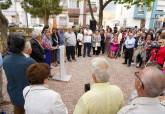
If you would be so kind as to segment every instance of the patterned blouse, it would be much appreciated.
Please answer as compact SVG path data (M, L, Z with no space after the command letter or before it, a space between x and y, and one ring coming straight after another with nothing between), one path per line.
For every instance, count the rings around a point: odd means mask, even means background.
M44 35L42 39L42 45L44 49L52 49L52 46L51 39L48 38Z

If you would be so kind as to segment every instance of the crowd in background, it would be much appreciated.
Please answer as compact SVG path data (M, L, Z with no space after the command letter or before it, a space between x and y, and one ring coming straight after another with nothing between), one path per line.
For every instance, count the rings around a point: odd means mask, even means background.
M40 33L36 31L35 30L33 34L32 32L32 37L33 37L31 41L32 49L31 57L38 60L37 55L41 60L38 61L43 61L50 65L54 61L56 65L61 63L60 62L60 51L59 46L64 45L65 45L66 49L66 56L68 61L71 62L72 60L75 61L77 57L81 57L82 56L84 57L89 56L87 57L102 55L106 55L110 58L113 58L124 57L125 60L124 60L123 64L128 64L126 65L131 66L131 64L136 64L136 67L143 67L149 63L158 63L162 68L164 63L165 57L165 53L163 53L165 49L164 47L165 45L164 36L165 38L165 30L163 30L155 31L151 29L147 30L143 29L138 29L137 27L133 28L124 28L118 29L116 25L113 29L108 26L107 25L106 29L102 28L103 27L98 28L94 31L91 30L88 25L84 27L76 28L75 26L69 27L66 29L61 29L53 28L51 32L49 26L45 26L43 30L41 35L39 35ZM38 41L41 47L44 51L39 52L39 51L34 50L37 49L34 41ZM40 37L40 40L35 40L38 39L34 37ZM38 33L38 36L35 35Z
M3 66L7 79L7 90L11 101L14 106L14 114L66 114L68 113L67 109L60 96L57 92L51 90L47 87L48 77L51 77L50 70L53 62L55 66L60 64L60 46L66 45L66 58L68 62L76 61L77 58L81 57L90 57L94 56L105 55L112 59L120 57L124 57L124 61L123 64L127 64L129 68L133 63L138 67L147 67L141 72L135 73L136 77L135 86L137 93L137 97L145 97L133 102L130 107L125 108L119 111L122 108L124 100L122 91L116 86L108 84L110 74L109 71L110 66L107 60L103 58L97 58L92 61L92 78L95 84L93 85L91 90L82 96L75 107L74 114L117 114L115 113L124 114L130 110L135 109L134 104L141 106L141 102L156 105L154 114L165 114L165 107L161 106L155 97L159 96L165 88L164 82L165 80L164 76L165 68L165 30L156 31L134 28L124 28L118 29L117 25L113 29L108 26L104 29L101 27L92 32L88 25L77 29L75 26L69 27L66 30L54 28L50 29L50 26L45 26L42 32L35 30L32 33L32 38L26 42L24 36L20 33L12 33L8 36L7 43L8 52L3 59ZM151 63L159 65L159 69L154 67L148 67ZM146 111L145 109L141 109L142 113ZM146 81L150 79L150 82ZM148 111L146 114L150 114ZM131 112L126 114L132 114ZM0 94L1 96L2 90Z

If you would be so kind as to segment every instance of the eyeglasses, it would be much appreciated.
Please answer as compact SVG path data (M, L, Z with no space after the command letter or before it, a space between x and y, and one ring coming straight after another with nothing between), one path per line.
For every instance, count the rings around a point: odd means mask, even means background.
M142 86L143 90L144 89L144 85L143 82L139 76L140 76L140 72L138 71L134 73L136 74L135 75L137 79L141 82Z

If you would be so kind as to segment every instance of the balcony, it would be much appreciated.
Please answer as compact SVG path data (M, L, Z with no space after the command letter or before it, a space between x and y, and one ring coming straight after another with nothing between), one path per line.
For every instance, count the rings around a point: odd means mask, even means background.
M88 13L90 12L90 9L87 5L87 8L85 8L85 12ZM92 7L93 12L96 13L97 11L97 7L95 6L96 7Z
M74 17L78 17L80 14L80 9L78 8L69 8L68 11L68 15Z

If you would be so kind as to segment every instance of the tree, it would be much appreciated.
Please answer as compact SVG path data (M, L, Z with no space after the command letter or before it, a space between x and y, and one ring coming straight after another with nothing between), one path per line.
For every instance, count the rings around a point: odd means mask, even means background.
M29 13L33 16L35 17L39 17L44 18L44 24L48 24L49 16L52 15L57 15L61 13L62 11L62 7L60 6L59 5L60 0L24 0L21 4L24 10Z
M152 2L156 1L154 0L99 0L99 20L98 24L101 26L102 25L103 17L103 12L106 7L109 3L114 2L116 4L125 4L126 7L129 8L133 5L142 6L146 5L146 7L150 7ZM92 5L91 7L91 2L92 1L88 0L88 4L89 6L92 19L95 20L95 18L93 14Z
M7 48L6 38L7 39L8 24L8 20L6 18L2 13L2 9L6 9L9 8L12 3L11 0L7 0L3 2L0 2L0 37L1 41L0 41L2 48L2 50L0 51L5 52Z

